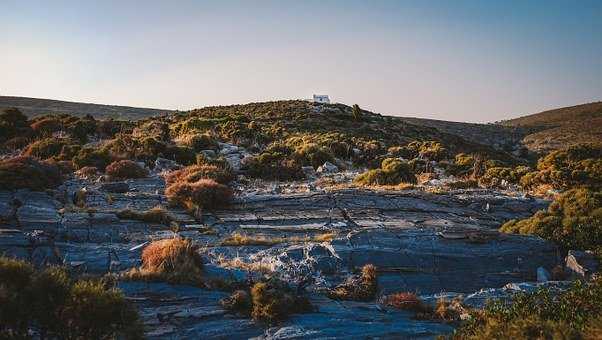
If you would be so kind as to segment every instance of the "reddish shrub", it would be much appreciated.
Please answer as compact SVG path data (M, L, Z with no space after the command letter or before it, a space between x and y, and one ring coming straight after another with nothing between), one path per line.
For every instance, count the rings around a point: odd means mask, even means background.
M53 117L49 117L38 120L34 122L30 125L33 130L36 134L45 136L50 135L55 132L62 130L62 125L59 119Z
M121 160L113 162L106 167L105 171L107 175L114 179L121 179L142 178L148 176L148 171L135 162L130 160Z
M389 295L384 299L384 304L398 309L414 311L415 312L423 312L426 308L424 304L418 297L416 294L409 292L401 292Z
M165 191L167 198L173 203L182 205L190 209L194 207L213 208L224 206L230 203L234 194L230 188L211 179L202 179L194 183L178 182L168 187Z
M56 187L62 183L61 174L59 168L55 165L47 162L39 161L31 157L21 156L0 161L0 188L7 189L20 189L27 188L33 190L43 190Z
M180 182L193 183L201 179L210 179L222 184L226 184L234 179L234 175L230 169L219 167L212 165L191 165L179 170L172 171L165 175L165 180L167 186Z

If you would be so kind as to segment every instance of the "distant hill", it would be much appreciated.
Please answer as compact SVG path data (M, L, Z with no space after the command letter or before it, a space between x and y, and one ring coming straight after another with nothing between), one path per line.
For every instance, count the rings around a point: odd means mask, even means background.
M544 152L579 143L594 142L602 142L602 101L585 104L555 109L500 122L502 126L519 128L527 132L522 142L526 146L531 150L540 152Z
M128 120L137 120L152 116L157 116L162 114L172 112L168 110L130 107L126 106L107 105L88 103L70 102L57 100L7 96L0 96L0 108L14 107L17 108L29 117L45 114L64 113L79 116L84 116L88 114L101 119L106 119L110 118Z

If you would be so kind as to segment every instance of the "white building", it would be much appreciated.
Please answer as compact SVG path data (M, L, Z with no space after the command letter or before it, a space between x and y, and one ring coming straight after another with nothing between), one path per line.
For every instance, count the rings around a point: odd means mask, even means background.
M329 95L315 95L314 93L313 98L313 102L315 103L319 103L330 104L330 100L328 96Z

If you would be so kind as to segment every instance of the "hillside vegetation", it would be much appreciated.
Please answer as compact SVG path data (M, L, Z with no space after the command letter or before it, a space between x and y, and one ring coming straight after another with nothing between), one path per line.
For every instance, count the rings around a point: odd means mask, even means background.
M0 96L0 109L5 108L18 108L21 112L30 117L46 114L68 114L81 117L88 115L101 119L112 119L135 120L151 116L155 116L171 111L158 109L142 108L123 106L73 102L57 100L8 96Z
M549 151L576 144L585 143L598 142L602 140L602 102L584 104L551 110L500 122L503 126L520 128L528 130L523 139L523 143L531 150L543 153Z

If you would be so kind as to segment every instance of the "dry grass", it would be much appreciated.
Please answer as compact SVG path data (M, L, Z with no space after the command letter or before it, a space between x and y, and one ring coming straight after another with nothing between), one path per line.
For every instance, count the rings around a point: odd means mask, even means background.
M264 274L269 274L273 273L274 269L273 264L264 262L245 262L242 258L238 257L231 259L227 259L223 257L218 257L217 261L220 266L225 268L240 269L252 272L256 272Z
M423 302L415 293L407 292L400 292L393 294L389 295L384 298L383 303L385 305L393 307L397 309L406 310L417 312L423 312L427 310L427 306Z
M311 236L306 236L302 237L298 236L288 237L271 237L260 235L245 235L238 233L233 233L221 242L221 246L245 246L249 245L262 246L270 246L285 243L297 243L320 242L328 242L333 240L336 235L335 233L328 233Z
M117 212L117 216L121 219L139 220L144 222L168 225L168 227L173 220L173 218L162 206L157 206L153 208L142 212L127 209Z
M196 247L188 240L180 238L172 238L155 241L148 245L142 252L142 266L131 270L125 274L125 277L132 280L153 281L164 281L172 283L187 284L197 285L201 283L202 277L202 261Z

